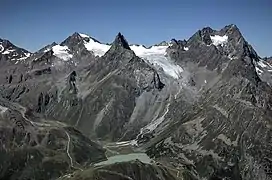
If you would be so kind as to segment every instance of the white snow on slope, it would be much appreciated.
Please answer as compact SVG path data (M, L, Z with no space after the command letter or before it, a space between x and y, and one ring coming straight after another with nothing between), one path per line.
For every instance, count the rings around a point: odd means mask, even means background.
M85 46L87 50L92 51L94 52L95 56L99 56L100 57L104 55L110 48L110 46L105 44L103 44L96 42L92 39L90 38L89 42L85 42Z
M178 65L177 65L168 58L165 56L167 47L169 46L153 46L150 48L145 48L143 45L139 46L133 45L129 47L134 51L136 55L142 58L152 64L156 67L160 68L161 67L165 73L173 77L174 78L178 79L183 71L183 69Z
M25 53L24 54L26 57L30 57L31 55L31 53Z
M79 33L80 36L84 38L89 38L89 36L85 34L81 33Z
M1 54L10 54L10 53L15 51L15 49L9 49L11 50L6 50Z
M220 45L223 46L226 42L227 44L228 38L228 36L226 35L223 36L215 35L214 36L210 36L211 39L213 44L216 46Z
M80 36L84 38L89 38L89 42L85 41L84 44L86 48L88 51L92 51L93 52L95 56L99 56L100 57L104 55L110 48L110 46L108 45L97 42L96 42L89 36L85 34L80 33Z
M257 67L255 67L257 74L260 75L264 72L263 71Z
M53 52L55 52L52 54L59 58L65 60L63 61L67 61L73 57L73 55L69 53L69 50L67 46L64 46L56 45L52 47Z
M267 62L264 60L260 59L256 62L255 60L255 67L256 71L259 76L263 74L261 73L268 72L272 72L272 66Z
M258 60L258 65L263 68L267 68L268 67L268 63L267 65L266 62L262 60L260 60L259 62Z
M28 58L29 57L23 57L16 59L11 59L13 60L22 61Z

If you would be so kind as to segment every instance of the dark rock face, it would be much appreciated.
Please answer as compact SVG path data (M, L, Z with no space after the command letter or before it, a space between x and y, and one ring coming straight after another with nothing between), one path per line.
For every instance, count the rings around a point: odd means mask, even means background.
M1 143L0 152L0 179L12 179L16 180L31 179L55 179L64 174L92 163L98 162L106 159L105 152L101 147L84 136L77 129L60 124L56 124L52 121L38 119L32 113L15 103L11 103L1 99L0 102L1 106L0 129L0 139ZM43 102L41 93L39 100Z
M117 48L121 47L125 49L130 50L130 49L129 45L127 41L121 33L119 32L114 41L112 44L112 47L116 49Z
M89 40L89 38L85 37L86 38L82 37L81 37L79 33L76 32L70 36L59 45L64 46L70 47L68 48L74 53L72 54L76 54L82 51L85 51L86 49L84 45L84 41L88 42ZM97 42L99 41L94 40Z
M72 177L65 177L59 178L63 180L69 179L74 180L82 179L97 180L109 179L114 180L129 180L133 179L138 180L177 180L185 178L189 180L194 180L194 176L193 178L189 173L184 172L180 172L179 176L177 178L176 175L179 171L174 171L172 172L168 169L161 166L152 165L148 164L145 164L139 161L129 161L131 162L115 163L117 164L108 165L101 167L91 168L86 170L82 172L78 172Z

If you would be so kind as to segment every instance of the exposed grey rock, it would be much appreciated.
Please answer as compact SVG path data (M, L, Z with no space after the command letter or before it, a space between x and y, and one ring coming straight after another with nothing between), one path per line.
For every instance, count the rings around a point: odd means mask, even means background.
M129 45L127 41L121 33L119 32L114 41L112 45L112 48L116 48L120 47L130 50L130 49Z
M88 169L82 172L76 172L74 176L70 176L68 175L61 178L60 179L64 180L68 179L75 180L79 179L100 180L104 179L119 180L129 180L133 179L138 180L179 180L184 179L188 180L192 180L196 179L188 172L184 171L179 172L177 171L173 171L173 172L169 169L162 167L164 166L145 164L136 160L137 161L126 162L103 166L104 167L97 167Z
M27 110L15 103L11 103L1 99L0 102L1 106L0 127L0 139L1 143L0 152L0 179L12 179L16 180L31 179L55 179L62 175L96 162L102 161L106 159L105 150L100 146L81 134L78 130L60 123L36 117L31 111Z
M19 58L19 60L23 60L27 58L27 57L31 55L32 54L28 51L22 48L20 48L16 46L9 41L4 39L0 39L0 60L1 64L6 63L7 60L9 64L10 63L15 63Z
M94 149L87 149L92 142L88 138L97 139L105 144L109 142L118 149L129 148L131 144L138 146L137 150L146 151L155 161L163 163L147 165L136 161L116 164L91 169L76 173L76 177L82 178L89 174L88 178L145 179L233 179L247 180L252 179L271 179L271 123L272 107L271 76L272 68L267 59L261 59L249 43L245 40L237 26L229 25L218 31L207 27L200 30L187 40L171 40L166 56L184 69L177 79L167 76L164 71L155 68L147 61L137 57L122 34L118 33L109 50L101 57L95 57L93 52L87 50L84 44L90 40L99 41L74 33L59 45L67 46L72 58L64 61L54 55L52 48L55 44L47 46L23 61L16 63L6 63L0 70L0 94L2 98L0 106L0 114L3 119L0 123L3 134L5 147L13 150L5 152L5 162L10 162L21 170L13 175L8 167L3 176L12 179L34 176L58 177L67 174L71 159L65 155L66 132L71 135L71 141L74 145L71 149L72 162L76 169L104 158L103 150L97 145L93 145ZM29 162L25 159L31 150L38 158L29 166L17 164L12 153L23 151L22 162ZM39 164L43 158L49 158L51 163L58 167L56 171ZM26 170L27 166L32 168L37 165L51 175L46 175ZM214 43L212 36L227 37L227 40L221 43ZM53 136L52 144L46 144L44 138L48 132ZM35 131L30 131L33 122L38 127ZM96 151L98 159L91 155L90 151ZM23 106L27 109L24 114L20 113ZM180 177L177 172L187 172ZM55 155L61 159L55 163ZM32 121L26 121L25 116Z
M230 25L217 32L207 27L188 40L189 51L184 51L170 47L169 52L172 58L194 73L193 79L198 79L204 76L207 78L200 86L198 81L192 84L200 88L201 97L191 106L185 106L183 101L174 103L170 106L168 114L172 120L168 128L155 137L150 139L147 146L149 155L158 159L164 158L171 162L176 166L183 166L192 165L201 178L212 179L271 179L271 164L266 161L267 157L270 157L271 141L271 123L270 119L271 115L271 89L266 82L262 81L256 72L256 61L259 61L259 57L253 49L244 39L236 26ZM228 35L228 43L223 48L214 46L209 44L208 35L213 34ZM204 65L207 71L200 71ZM212 76L208 76L208 73L216 73ZM233 58L228 57L230 54L234 54Z

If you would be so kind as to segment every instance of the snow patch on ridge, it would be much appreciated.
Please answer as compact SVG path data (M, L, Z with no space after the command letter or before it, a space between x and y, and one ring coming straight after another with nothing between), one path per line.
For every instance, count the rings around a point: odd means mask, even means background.
M222 46L227 43L228 39L228 36L226 35L222 36L216 35L212 36L212 34L210 37L212 41L212 43L216 46L221 45Z
M259 61L254 61L255 67L255 69L258 75L260 76L264 73L267 74L264 72L272 72L272 67L269 63L264 60L260 59L257 60Z
M23 57L16 59L11 59L13 60L22 61L28 58L29 57Z
M6 50L1 54L10 54L10 53L15 51L15 49L8 49L10 50Z
M52 47L53 53L54 51L53 55L59 58L65 60L63 61L67 61L73 57L73 55L69 53L69 48L66 46L64 46L56 45Z
M90 38L88 35L81 33L78 34L83 38Z
M86 48L88 51L92 51L93 52L95 56L99 56L100 57L104 55L110 48L110 46L105 44L102 44L98 42L95 42L93 39L86 35L82 34L80 34L82 38L83 37L87 37L89 38L89 42L86 42L85 40L84 44Z
M26 57L27 58L31 56L31 53L24 53L24 54Z
M263 71L257 67L255 67L257 74L260 75L264 72Z
M43 51L45 53L51 50L51 48L48 48Z
M262 60L260 60L259 62L258 60L258 65L263 68L267 68L268 66L269 65L265 64L266 62Z

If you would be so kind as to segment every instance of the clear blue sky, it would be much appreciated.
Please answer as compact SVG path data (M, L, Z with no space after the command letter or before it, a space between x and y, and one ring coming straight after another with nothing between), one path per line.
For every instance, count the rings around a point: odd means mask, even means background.
M123 33L129 43L135 43L149 45L174 38L179 39L187 39L197 31L205 26L209 26L215 29L219 29L228 24L236 24L240 29L245 37L253 46L261 56L272 56L272 0L163 0L63 0L1 0L0 4L1 8L1 19L0 38L8 39L17 45L27 49L31 51L35 51L54 41L60 42L74 32L82 32L86 33L102 42L111 42L119 31Z

